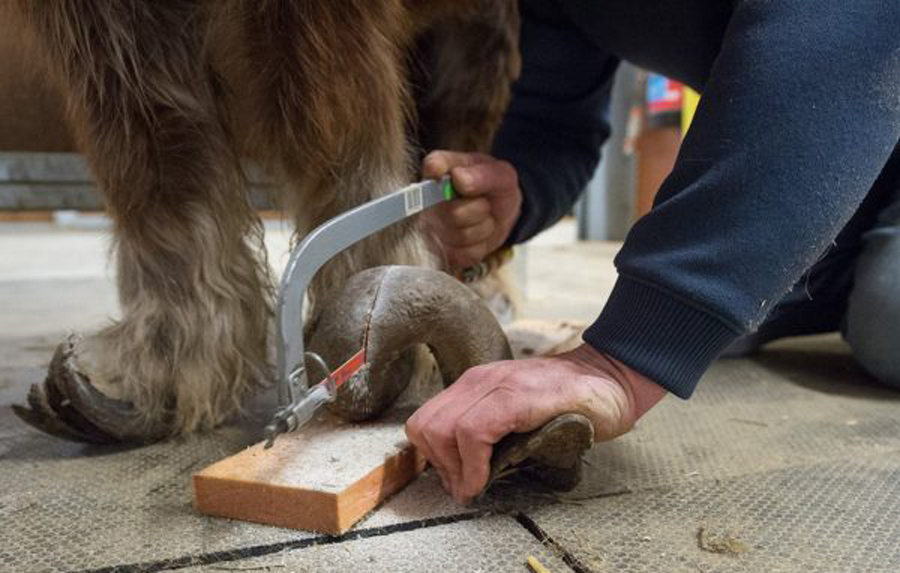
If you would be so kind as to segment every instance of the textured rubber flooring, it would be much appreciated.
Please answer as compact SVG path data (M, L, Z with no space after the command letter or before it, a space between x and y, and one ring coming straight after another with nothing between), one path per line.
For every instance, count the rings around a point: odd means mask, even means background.
M635 430L620 439L595 447L589 455L584 481L574 495L579 497L718 479L832 459L900 450L900 392L879 387L855 366L842 342L834 336L776 343L752 360L723 360L714 365L701 382L696 394L687 402L671 397L641 420Z
M132 450L86 447L39 434L18 421L7 406L23 400L29 383L40 381L55 344L69 327L83 330L115 313L113 287L102 276L104 250L62 248L77 236L56 237L29 268L34 252L20 253L15 266L10 255L35 241L10 234L0 252L0 572L205 570L212 571L527 571L523 560L532 553L553 571L900 571L900 393L877 387L853 363L840 340L833 336L778 343L753 359L722 361L712 368L689 403L669 397L626 436L590 451L583 484L566 495L549 495L516 483L499 486L473 507L459 508L443 493L435 476L428 472L342 537L329 537L196 515L190 504L190 473L259 439L262 421L222 430L216 434ZM614 245L530 246L527 316L590 321L614 275L611 259ZM590 281L578 278L590 269Z
M195 561L229 559L262 551L261 547L286 546L316 537L309 533L206 517L195 513L191 506L190 475L194 472L261 439L262 418L207 435L131 449L87 446L59 440L34 431L16 418L8 405L23 402L29 383L40 380L53 347L50 337L0 340L0 572L61 571L126 566L124 570L158 570ZM457 506L444 494L434 476L426 475L397 495L356 527L378 532L402 523L429 523L436 517L471 515L475 510Z
M855 367L836 337L777 344L753 360L722 361L713 367L690 402L669 398L622 439L595 447L589 455L583 484L563 497L535 492L518 483L498 488L473 508L458 508L445 497L433 475L426 474L343 537L334 538L195 515L190 505L189 473L258 439L258 424L226 429L213 435L128 450L79 446L37 434L17 421L7 407L0 408L0 571L103 570L154 571L193 566L210 570L275 567L285 571L364 570L433 571L455 565L473 571L525 571L523 559L533 553L558 571L793 571L900 570L900 395L876 386ZM39 377L47 346L45 339L5 340L0 353L0 400L4 405L22 399L28 381Z
M482 518L359 539L350 539L339 543L313 544L301 549L284 551L263 557L242 560L229 565L235 568L280 571L372 571L406 573L452 571L469 572L526 571L526 559L532 555L543 565L553 571L562 571L566 569L564 561L540 543L513 519L502 516L487 516ZM215 566L199 566L186 570L192 572L222 570Z
M528 515L552 539L557 540L586 569L593 571L751 571L900 571L900 505L897 498L900 493L900 453L894 452L761 472L734 478L696 483L588 501L579 506L557 505L536 510Z
M722 361L713 367L690 403L674 401L652 412L635 431L615 442L593 448L583 485L565 498L570 503L548 505L526 511L537 527L571 554L586 571L899 571L900 564L900 394L874 385L852 362L836 336L775 344L754 360Z
M3 453L0 462L0 567L10 571L70 570L155 561L307 536L300 532L291 532L229 521L208 519L194 515L190 503L190 476L192 472L229 454L249 443L243 432L233 429L220 432L215 435L150 446L131 451L81 446L42 436L21 426L8 409L4 409L0 429Z

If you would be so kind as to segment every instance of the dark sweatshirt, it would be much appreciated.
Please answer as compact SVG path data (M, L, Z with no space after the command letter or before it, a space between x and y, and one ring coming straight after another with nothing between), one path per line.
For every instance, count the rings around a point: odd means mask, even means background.
M620 56L702 90L703 98L672 173L660 188L653 211L635 224L615 262L620 276L600 316L584 335L585 341L634 368L682 398L688 397L713 359L737 337L756 330L779 301L836 240L853 245L884 201L869 192L900 138L900 1L868 0L750 0L739 2L720 0L522 0L522 73L493 151L518 169L524 200L523 212L508 242L523 242L567 213L593 173L609 129L604 116L612 77Z

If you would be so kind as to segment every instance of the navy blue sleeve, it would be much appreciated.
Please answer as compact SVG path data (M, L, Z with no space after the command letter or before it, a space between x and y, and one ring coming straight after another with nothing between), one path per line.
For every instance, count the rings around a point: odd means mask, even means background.
M900 2L879 0L781 0L741 2L735 9L691 127L672 172L659 191L653 211L633 227L616 261L620 277L600 317L585 333L584 339L598 350L609 353L681 397L688 397L713 359L737 336L755 330L782 296L825 251L860 205L900 138Z
M511 102L495 140L493 155L510 162L517 170L523 197L522 213L508 240L508 244L523 242L554 223L569 211L582 192L599 162L601 146L609 135L609 126L605 118L612 77L619 61L595 46L557 9L544 2L527 1L520 2L522 17L521 43L522 73L514 88Z

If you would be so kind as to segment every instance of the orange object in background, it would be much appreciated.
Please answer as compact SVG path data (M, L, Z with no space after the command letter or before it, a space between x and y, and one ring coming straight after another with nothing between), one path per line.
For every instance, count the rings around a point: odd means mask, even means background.
M638 219L650 211L656 194L662 184L673 168L681 142L680 127L645 128L639 137L636 146L636 190L635 215Z
M656 74L650 73L647 78L646 101L644 105L642 127L635 143L636 161L636 190L635 215L638 219L650 211L655 195L673 167L677 156L681 141L682 108L683 104L683 85Z

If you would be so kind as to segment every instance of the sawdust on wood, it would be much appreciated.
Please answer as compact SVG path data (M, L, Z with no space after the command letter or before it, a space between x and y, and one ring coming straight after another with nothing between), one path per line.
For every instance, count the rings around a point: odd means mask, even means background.
M706 527L701 526L697 532L697 542L700 549L711 553L733 555L737 555L745 553L749 550L745 543L728 532L715 532Z
M390 457L399 453L408 447L403 424L393 422L375 422L358 425L347 423L328 413L323 413L300 433L285 436L276 441L273 447L267 450L260 444L253 445L238 456L229 457L200 472L201 475L223 476L244 481L269 483L275 486L299 488L336 493L341 492L364 477Z

